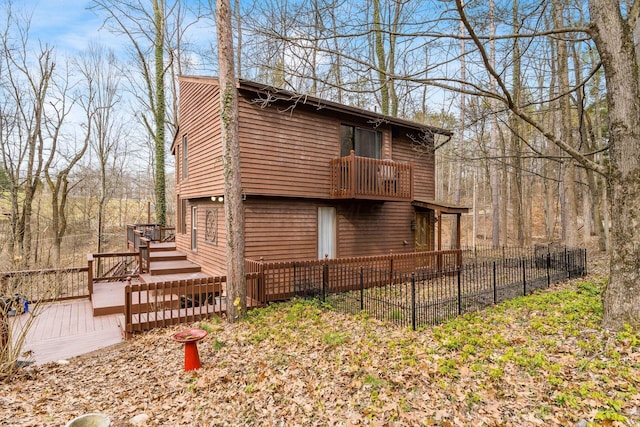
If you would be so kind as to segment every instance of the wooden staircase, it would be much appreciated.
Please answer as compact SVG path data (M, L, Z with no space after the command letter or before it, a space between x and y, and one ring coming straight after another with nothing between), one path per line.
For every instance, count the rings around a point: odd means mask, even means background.
M187 259L186 253L175 250L175 243L170 242L168 243L152 243L149 258L149 275L153 276L197 273L201 271L201 267L197 264Z
M202 273L200 265L188 260L186 253L176 250L175 242L164 242L160 243L152 243L149 258L149 272L139 275L137 279L131 281L132 284L139 283L156 283L209 277L209 275ZM128 282L122 281L120 282L95 282L93 293L91 297L93 308L93 316L112 314L124 313L124 289ZM145 301L133 301L134 305L148 303Z

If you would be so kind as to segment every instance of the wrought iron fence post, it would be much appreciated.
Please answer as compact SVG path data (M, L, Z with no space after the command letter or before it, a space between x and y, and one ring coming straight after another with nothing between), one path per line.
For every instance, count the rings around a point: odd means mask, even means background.
M363 270L363 266L361 266L360 269L360 310L363 311L364 309L364 287Z
M568 254L566 246L565 247L564 252L564 256L565 268L567 275L568 279L572 278L571 277L570 274L569 265Z
M497 296L496 269L496 261L493 261L493 275L492 279L493 285L493 292L494 304L497 304Z
M329 273L329 265L327 261L326 261L328 257L326 255L325 257L325 261L323 264L323 272L322 283L321 298L324 303L325 301L325 295L326 289L328 285Z
M458 268L457 273L457 277L458 297L458 311L459 315L462 314L462 304L461 285L461 268Z
M526 258L523 257L522 260L522 264L521 262L522 267L523 287L523 293L525 297L527 295L526 280Z
M411 294L412 304L412 330L416 331L416 304L415 283L415 272L411 272L411 288L412 296Z
M546 263L547 281L547 288L549 288L551 283L550 272L550 265L551 261L550 254L548 251L546 258Z

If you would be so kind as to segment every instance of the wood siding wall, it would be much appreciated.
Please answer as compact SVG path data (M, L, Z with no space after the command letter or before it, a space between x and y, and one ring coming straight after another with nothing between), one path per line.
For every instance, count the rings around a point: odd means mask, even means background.
M241 161L243 190L248 195L257 195L314 198L328 198L330 185L330 160L339 156L340 132L340 122L327 116L307 111L302 107L297 107L290 111L282 111L285 107L279 106L264 108L252 102L252 94L241 91L240 102L240 121Z
M369 120L320 110L301 104L295 106L282 102L266 106L256 101L256 93L240 90L239 95L240 120L239 131L241 147L241 167L243 191L248 196L254 195L322 199L329 198L330 180L330 161L340 156L340 124L346 124L368 128L374 127ZM182 160L181 144L183 136L187 135L189 148L188 159L188 179L182 179L181 163L176 165L177 191L183 198L209 197L223 194L224 189L219 118L219 90L215 79L199 78L180 78L180 128L174 151L177 164ZM432 154L415 150L407 132L412 132L417 135L418 131L399 128L393 131L390 125L382 124L375 128L382 132L382 158L415 163L414 193L417 198L433 198L435 186L434 175L434 158Z
M318 203L314 201L306 201L286 199L264 199L260 200L248 200L245 204L245 222L246 258L258 260L262 257L267 261L286 261L294 259L301 259L308 260L317 259L317 211Z
M338 208L338 257L346 257L367 256L388 254L392 251L396 253L413 251L414 245L413 231L411 229L411 222L414 218L414 210L410 203L397 202L373 203L364 201L344 204Z
M224 219L224 206L219 203L214 203L205 199L198 200L188 200L185 220L187 234L176 233L176 249L185 252L187 255L188 259L200 265L203 272L211 275L218 276L226 274L226 229ZM206 209L217 209L217 240L216 244L205 241L206 221ZM198 216L197 221L197 248L195 251L191 249L191 241L192 207L197 206L197 212Z
M393 159L399 161L414 161L414 198L419 199L429 199L431 200L435 198L435 158L432 151L433 145L430 147L418 147L407 135L405 130L400 130L398 135L393 139Z
M177 176L176 192L184 198L209 197L223 194L223 178L221 158L221 132L219 118L219 89L217 85L211 84L210 80L188 79L183 78L180 82L180 123L179 132L174 151L177 160L182 160L182 142L184 134L188 139L187 179L182 179L182 164L176 168L181 172Z
M265 261L317 260L318 245L317 224L318 206L335 206L337 214L337 257L348 257L386 254L392 251L397 253L412 251L414 245L413 232L410 227L414 216L413 208L409 203L345 202L330 204L323 201L306 201L291 199L280 199L275 203L269 199L256 199L245 202L245 219L246 257L257 260L263 257Z

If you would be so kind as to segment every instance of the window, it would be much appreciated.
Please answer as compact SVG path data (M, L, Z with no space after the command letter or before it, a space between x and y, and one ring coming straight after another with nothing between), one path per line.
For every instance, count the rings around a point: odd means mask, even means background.
M188 175L188 144L187 135L183 135L182 148L182 177L183 179L187 179Z
M347 125L341 125L341 156L348 156L352 149L357 156L379 159L382 157L382 137L381 132Z
M181 234L183 234L187 232L184 225L185 215L186 217L185 205L186 205L183 199L181 199L178 193L178 202L176 212L176 231Z
M198 250L197 249L197 207L193 205L191 212L191 223L192 227L191 242L191 249L194 251Z
M181 179L181 159L180 146L176 149L175 158L175 166L176 182L179 183Z
M218 209L217 208L213 209L207 209L205 215L205 234L204 239L206 243L213 245L217 245L218 227Z

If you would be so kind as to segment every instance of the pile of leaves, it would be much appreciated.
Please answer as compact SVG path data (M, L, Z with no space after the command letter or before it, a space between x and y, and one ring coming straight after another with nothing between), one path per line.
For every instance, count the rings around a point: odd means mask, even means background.
M315 302L295 301L251 311L247 319L232 325L214 321L190 325L210 332L198 345L203 369L184 373L182 347L170 337L183 328L169 328L140 335L113 348L72 360L67 365L51 364L21 371L10 383L0 384L0 425L62 425L73 417L94 411L109 415L114 426L127 425L137 415L147 419L146 425L288 425L438 425L442 426L637 425L640 421L640 334L629 329L610 334L599 327L602 313L600 296L605 280L592 278L563 284L531 296L516 299L439 325L414 332L375 321L364 314L353 316L339 314Z

